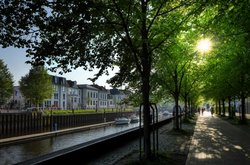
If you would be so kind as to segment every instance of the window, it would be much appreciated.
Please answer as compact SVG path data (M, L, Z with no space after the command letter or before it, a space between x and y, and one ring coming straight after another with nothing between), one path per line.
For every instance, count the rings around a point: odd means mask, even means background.
M54 91L58 91L58 86L54 85Z
M59 83L58 82L58 78L56 76L55 78L55 84Z
M45 101L45 107L50 107L51 105L51 101Z
M57 107L58 107L58 101L54 101L54 106Z
M58 93L54 93L54 99L58 99Z

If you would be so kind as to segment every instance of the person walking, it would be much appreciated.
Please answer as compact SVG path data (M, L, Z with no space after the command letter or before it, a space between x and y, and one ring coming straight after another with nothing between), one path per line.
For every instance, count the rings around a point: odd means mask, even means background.
M202 117L205 110L205 108L203 106L202 111Z

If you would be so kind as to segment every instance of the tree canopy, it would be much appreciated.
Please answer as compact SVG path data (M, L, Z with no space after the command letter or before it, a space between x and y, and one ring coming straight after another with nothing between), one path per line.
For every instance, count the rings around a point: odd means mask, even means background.
M12 94L13 94L13 77L11 73L9 71L7 67L7 65L5 65L3 61L0 58L0 106L6 104L8 100L8 98L9 100Z
M51 98L53 90L52 81L52 79L50 75L48 75L47 70L43 68L45 67L40 66L36 66L31 68L29 73L27 75L23 76L19 82L20 86L20 90L26 99L28 100L33 104L38 107L40 103L41 103L46 99Z
M194 92L201 88L211 90L203 92L206 96L221 99L225 89L221 82L225 81L230 85L234 86L232 95L241 94L242 98L247 96L249 75L249 34L248 30L249 20L249 0L232 1L214 0L209 1L199 0L178 0L174 1L162 0L131 0L127 1L119 0L95 1L91 0L83 1L58 1L10 0L0 2L0 44L4 47L13 46L27 48L27 56L32 58L29 62L34 65L48 65L51 72L59 69L63 72L68 72L78 67L91 71L95 68L100 69L95 77L90 78L93 82L102 74L108 74L107 69L117 65L120 70L109 82L115 85L127 84L140 94L140 100L143 105L145 154L148 159L151 155L150 128L150 96L162 88L177 100L182 96L189 94L194 98L199 98ZM196 51L191 49L197 39L210 36L214 43L214 51L204 58L199 56ZM230 67L235 67L230 72L235 78L224 75ZM203 80L197 86L197 77ZM160 83L160 88L155 85Z

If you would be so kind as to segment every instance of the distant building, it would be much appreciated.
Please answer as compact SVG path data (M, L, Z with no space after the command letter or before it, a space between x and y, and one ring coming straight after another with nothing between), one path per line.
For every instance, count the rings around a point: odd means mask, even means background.
M57 76L51 76L52 80L52 83L54 91L51 98L45 100L40 106L41 108L50 109L82 109L117 108L126 108L127 106L124 101L128 94L124 91L116 89L109 89L109 90L102 86L95 84L90 85L86 84L80 84L78 85L76 81L66 80L66 78ZM15 86L12 98L11 99L14 108L16 109L20 108L24 108L26 103L25 99L19 90L19 86ZM28 107L33 105L27 104Z
M96 88L97 90L98 88L98 98L97 102L98 100L97 108L108 108L108 96L109 92L105 87L96 85L97 84L92 84L94 85L90 85Z
M13 100L13 105L12 109L20 109L25 106L25 99L22 94L20 90L19 86L14 86L13 95L11 99L10 100L14 99Z
M67 109L81 109L80 91L80 90L77 85L77 82L75 81L67 80L67 85L68 83L67 89L68 93L67 91Z
M128 94L125 94L127 93L123 90L115 89L110 89L110 95L109 99L110 97L109 102L110 106L112 105L113 108L127 108L127 106L125 102L124 101L126 97L127 99Z
M66 79L67 78L55 76L52 76L52 81L54 92L52 95L51 99L46 99L44 102L43 106L44 108L61 109L66 109L67 107L67 85L68 87Z
M78 85L78 87L80 90L81 97L80 95L81 107L84 109L93 109L97 108L98 102L98 89L90 85L84 84L80 84L82 85Z

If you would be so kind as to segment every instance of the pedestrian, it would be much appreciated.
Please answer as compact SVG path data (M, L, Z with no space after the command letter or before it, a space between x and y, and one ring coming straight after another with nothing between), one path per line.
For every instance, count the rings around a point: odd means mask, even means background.
M205 110L205 108L203 106L202 111L202 117Z
M200 116L200 110L201 112L200 107L198 107L198 110L197 110Z

